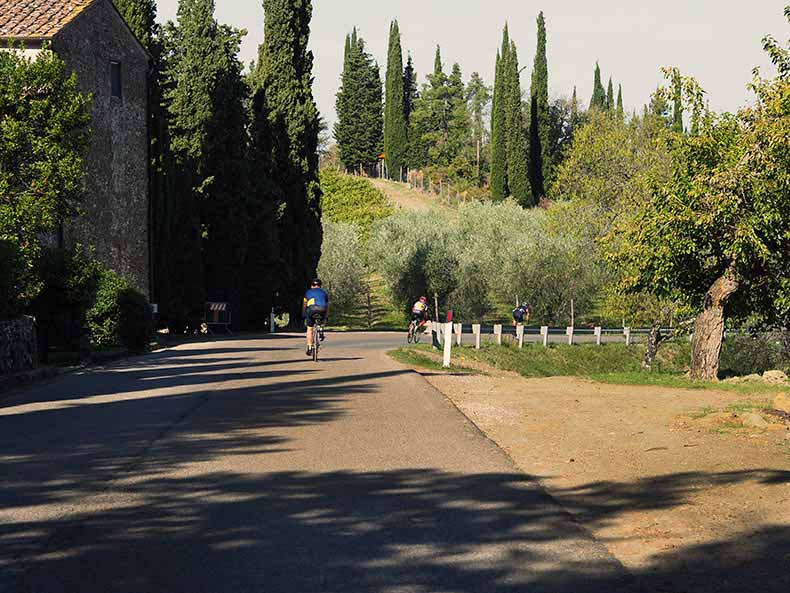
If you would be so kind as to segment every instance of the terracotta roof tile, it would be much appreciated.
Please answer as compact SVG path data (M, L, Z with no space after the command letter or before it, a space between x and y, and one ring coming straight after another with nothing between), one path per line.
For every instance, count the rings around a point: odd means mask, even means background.
M29 39L47 39L51 38L96 0L0 0L0 38Z

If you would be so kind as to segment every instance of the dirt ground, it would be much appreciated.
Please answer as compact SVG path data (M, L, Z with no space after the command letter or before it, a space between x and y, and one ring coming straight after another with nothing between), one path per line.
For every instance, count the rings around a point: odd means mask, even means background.
M381 179L369 178L372 185L384 193L388 199L398 207L404 210L420 212L428 212L434 209L449 211L450 209L437 198L425 193L411 189L408 185Z
M743 591L790 590L783 585L790 582L790 427L779 419L760 429L741 426L744 404L770 406L772 395L748 396L727 392L600 384L573 378L526 379L514 374L495 372L488 376L462 376L426 372L424 376L507 453L523 471L538 478L553 496L600 540L635 574L650 575L651 591L740 591L742 586L728 580L732 570L749 571L751 586ZM666 574L667 587L656 586L656 573Z

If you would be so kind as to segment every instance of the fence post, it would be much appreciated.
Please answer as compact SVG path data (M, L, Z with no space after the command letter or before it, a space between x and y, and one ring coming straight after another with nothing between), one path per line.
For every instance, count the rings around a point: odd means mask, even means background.
M521 324L517 324L516 327L516 335L518 342L518 346L519 348L523 348L524 336L524 326Z
M631 343L631 328L627 327L622 331L624 332L625 340L626 345L629 346Z
M475 349L481 349L481 324L472 324L472 331L474 335L475 343Z
M498 325L494 325L493 329L496 341L499 346L503 345L502 344L502 325L500 324L496 324Z
M451 358L453 323L446 323L444 326L444 344L443 367L446 368L450 367Z
M456 343L457 347L462 345L462 339L463 327L461 323L458 323L454 325L454 330L456 333Z
M547 326L542 326L541 329L541 335L543 338L543 343L544 347L548 347L549 343L549 327Z
M574 326L568 326L566 329L566 334L568 337L568 345L573 345L574 330Z
M602 329L600 326L596 327L595 327L594 331L596 339L596 345L600 346L602 343Z
M272 307L270 315L270 333L276 333L276 320L275 309L276 308Z

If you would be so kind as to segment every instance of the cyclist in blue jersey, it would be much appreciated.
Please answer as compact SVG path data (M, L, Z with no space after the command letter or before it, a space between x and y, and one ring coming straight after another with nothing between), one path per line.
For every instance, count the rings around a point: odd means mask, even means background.
M313 340L313 330L316 320L318 316L322 325L325 324L328 317L329 307L329 298L327 294L321 287L322 283L320 279L317 278L312 281L310 289L305 293L303 304L303 311L307 324L307 356L312 356ZM319 338L323 341L324 337L322 333Z

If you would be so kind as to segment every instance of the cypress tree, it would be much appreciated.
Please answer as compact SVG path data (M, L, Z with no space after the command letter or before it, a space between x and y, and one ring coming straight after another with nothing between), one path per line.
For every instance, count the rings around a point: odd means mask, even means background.
M548 84L548 68L546 50L546 32L544 15L541 11L537 20L537 47L532 74L530 103L529 154L529 177L532 190L533 202L537 203L545 193L545 180L549 177L551 166L550 143L550 135L551 125L549 111Z
M624 111L622 91L622 84L618 85L617 105L616 110L617 108L617 114L619 119L622 120L624 119Z
M495 78L493 94L491 120L491 191L492 199L496 201L501 200L509 195L507 183L507 155L505 138L506 116L506 84L504 68L504 62L509 50L509 38L507 24L503 32L502 50L497 52L495 70Z
M511 41L509 50L504 66L506 84L505 111L505 124L507 163L507 177L510 194L523 206L531 206L535 204L531 191L529 176L528 155L524 128L522 98L517 50L514 42Z
M594 88L592 97L590 103L590 109L597 109L603 112L606 108L606 93L601 80L601 73L599 64L596 62L594 78Z
M613 88L613 82L611 76L609 79L606 95L606 99L605 110L611 114L614 110L615 100Z
M154 43L158 31L158 27L156 23L156 0L113 0L114 4L138 40L150 52Z
M408 153L408 138L406 112L406 94L404 86L404 75L401 44L398 24L396 20L391 24L390 31L388 62L385 87L384 148L389 176L394 179L402 180Z
M421 105L424 112L420 114L421 126L421 140L424 144L430 164L437 166L447 166L449 162L449 130L450 116L448 79L443 70L440 46L437 46L435 57L433 73L428 76L429 85L423 90Z
M485 83L479 73L473 71L467 89L467 95L472 125L472 136L471 140L475 155L475 167L478 185L482 187L485 167L485 131L484 116L485 110L491 99L491 89Z
M405 119L408 127L414 106L418 96L417 75L414 68L411 55L409 54L407 59L407 63L403 73L404 103L404 109Z
M279 255L284 277L278 284L269 286L269 291L258 295L260 309L265 315L272 291L279 288L281 304L287 308L294 323L300 318L303 292L315 273L320 255L322 239L320 201L321 193L318 178L318 139L320 119L312 94L313 54L308 49L312 11L312 0L264 0L264 41L261 48L262 86L256 93L253 133L257 154L256 163L267 161L272 174L263 191L275 198L278 213Z
M571 121L572 127L576 127L575 126L579 119L579 109L577 95L577 89L575 85L574 87L571 102Z
M449 118L448 123L448 165L452 166L459 175L468 174L467 170L471 162L472 128L472 123L466 99L466 87L463 81L462 72L459 64L455 62L447 82L447 98Z
M377 163L379 155L383 149L383 121L382 90L379 68L369 53L365 51L365 43L355 29L346 42L346 60L341 82L341 87L337 95L336 107L338 118L334 131L340 154L340 160L348 171L356 171L361 168L369 170Z
M214 61L217 47L218 26L214 18L214 0L180 0L177 13L177 25L169 24L165 40L167 60L166 76L170 84L164 96L168 119L171 153L168 158L167 194L171 237L167 246L170 257L168 302L163 303L171 329L197 328L202 317L205 298L205 290L201 230L205 191L212 182L206 151L208 144L208 131L214 115L214 101L215 79L218 74Z

